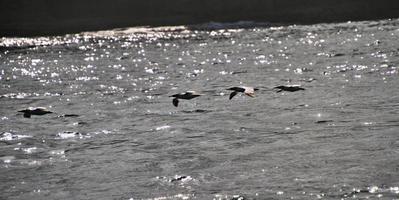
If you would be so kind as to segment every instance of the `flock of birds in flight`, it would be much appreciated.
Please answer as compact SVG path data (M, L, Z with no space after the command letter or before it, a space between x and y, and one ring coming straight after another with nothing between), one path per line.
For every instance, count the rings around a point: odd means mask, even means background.
M236 87L233 87L226 89L232 91L229 96L230 100L239 93L243 93L243 94L251 97L255 97L255 91L256 91L260 90L257 88L245 86L240 86ZM179 103L179 99L189 100L204 95L194 91L187 91L187 92L175 94L168 97L173 97L172 104L176 107L178 107ZM19 112L24 113L23 115L25 118L29 118L33 115L43 115L52 113L54 113L50 111L43 107L38 107L34 108L30 108L18 111ZM293 92L301 90L306 90L298 85L290 85L286 86L282 85L283 86L278 86L273 88L278 90L276 91L278 92L287 91L289 92Z
M255 96L255 91L259 90L259 89L251 87L243 86L239 86L241 87L233 87L226 89L233 91L230 95L229 98L230 100L236 95L239 93L242 93L248 96L253 97ZM195 91L188 91L184 93L180 93L169 96L170 97L174 97L172 101L173 105L176 107L178 107L179 101L179 99L182 99L189 100L203 95Z
M255 97L255 91L260 90L257 88L245 86L239 86L237 87L233 87L226 89L232 91L229 96L230 100L239 93L242 93L246 95L251 97ZM169 96L170 97L174 97L172 101L173 105L178 108L179 100L180 99L182 99L189 100L203 95L195 91L188 91L184 93L180 93ZM301 90L305 90L305 89L297 85L292 85L286 86L282 85L282 86L273 87L278 90L277 92L287 91L289 92L293 92Z

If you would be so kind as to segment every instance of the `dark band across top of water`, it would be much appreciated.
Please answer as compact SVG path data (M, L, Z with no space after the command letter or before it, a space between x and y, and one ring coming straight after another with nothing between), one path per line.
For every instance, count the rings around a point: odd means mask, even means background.
M399 18L399 1L395 0L278 0L159 0L132 1L128 0L62 0L58 1L38 0L0 0L0 36L24 36L51 35L125 27L136 26L145 26L182 25L204 23L212 21L219 22L227 22L246 21L295 24L304 24L330 22L370 20L392 18Z

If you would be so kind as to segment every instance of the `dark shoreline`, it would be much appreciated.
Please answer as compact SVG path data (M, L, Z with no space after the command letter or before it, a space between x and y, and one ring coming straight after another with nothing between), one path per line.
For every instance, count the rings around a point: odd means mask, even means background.
M71 33L137 26L155 26L186 25L210 22L228 22L247 21L292 24L305 24L383 19L399 17L399 0L291 0L148 0L144 1L122 0L70 0L66 1L42 0L0 0L0 36L28 36L57 35Z

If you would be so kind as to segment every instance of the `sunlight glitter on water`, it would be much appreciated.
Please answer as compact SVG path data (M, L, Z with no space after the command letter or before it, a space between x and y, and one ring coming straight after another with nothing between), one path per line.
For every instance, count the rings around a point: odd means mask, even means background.
M397 162L398 92L398 20L388 20L330 24L275 26L253 23L223 24L213 23L191 27L136 28L75 34L53 37L25 38L0 38L0 51L0 117L0 146L2 150L0 171L4 178L0 186L5 197L46 199L59 197L83 199L276 199L393 199L398 198ZM228 88L241 85L260 87L253 98L241 94L230 101ZM170 95L194 89L206 95L191 100L182 100L178 107L173 106ZM24 118L17 110L41 106L50 107L55 114ZM306 90L293 92L279 92L273 87L299 85Z

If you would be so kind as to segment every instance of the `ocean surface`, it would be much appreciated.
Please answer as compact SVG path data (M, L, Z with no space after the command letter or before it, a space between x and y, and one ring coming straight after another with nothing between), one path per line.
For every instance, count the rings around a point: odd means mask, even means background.
M399 19L386 20L308 25L275 25L263 23L240 22L228 24L210 23L193 26L163 27L155 28L142 27L48 37L24 38L0 38L0 199L127 199L178 200L191 199L399 199ZM239 94L230 101L227 88L240 85L258 87L254 98ZM170 95L195 89L205 95L191 100L181 100L178 107L173 107ZM31 107L45 107L54 113L26 118L19 111ZM273 88L280 85L300 85L306 90L294 92L278 92Z

